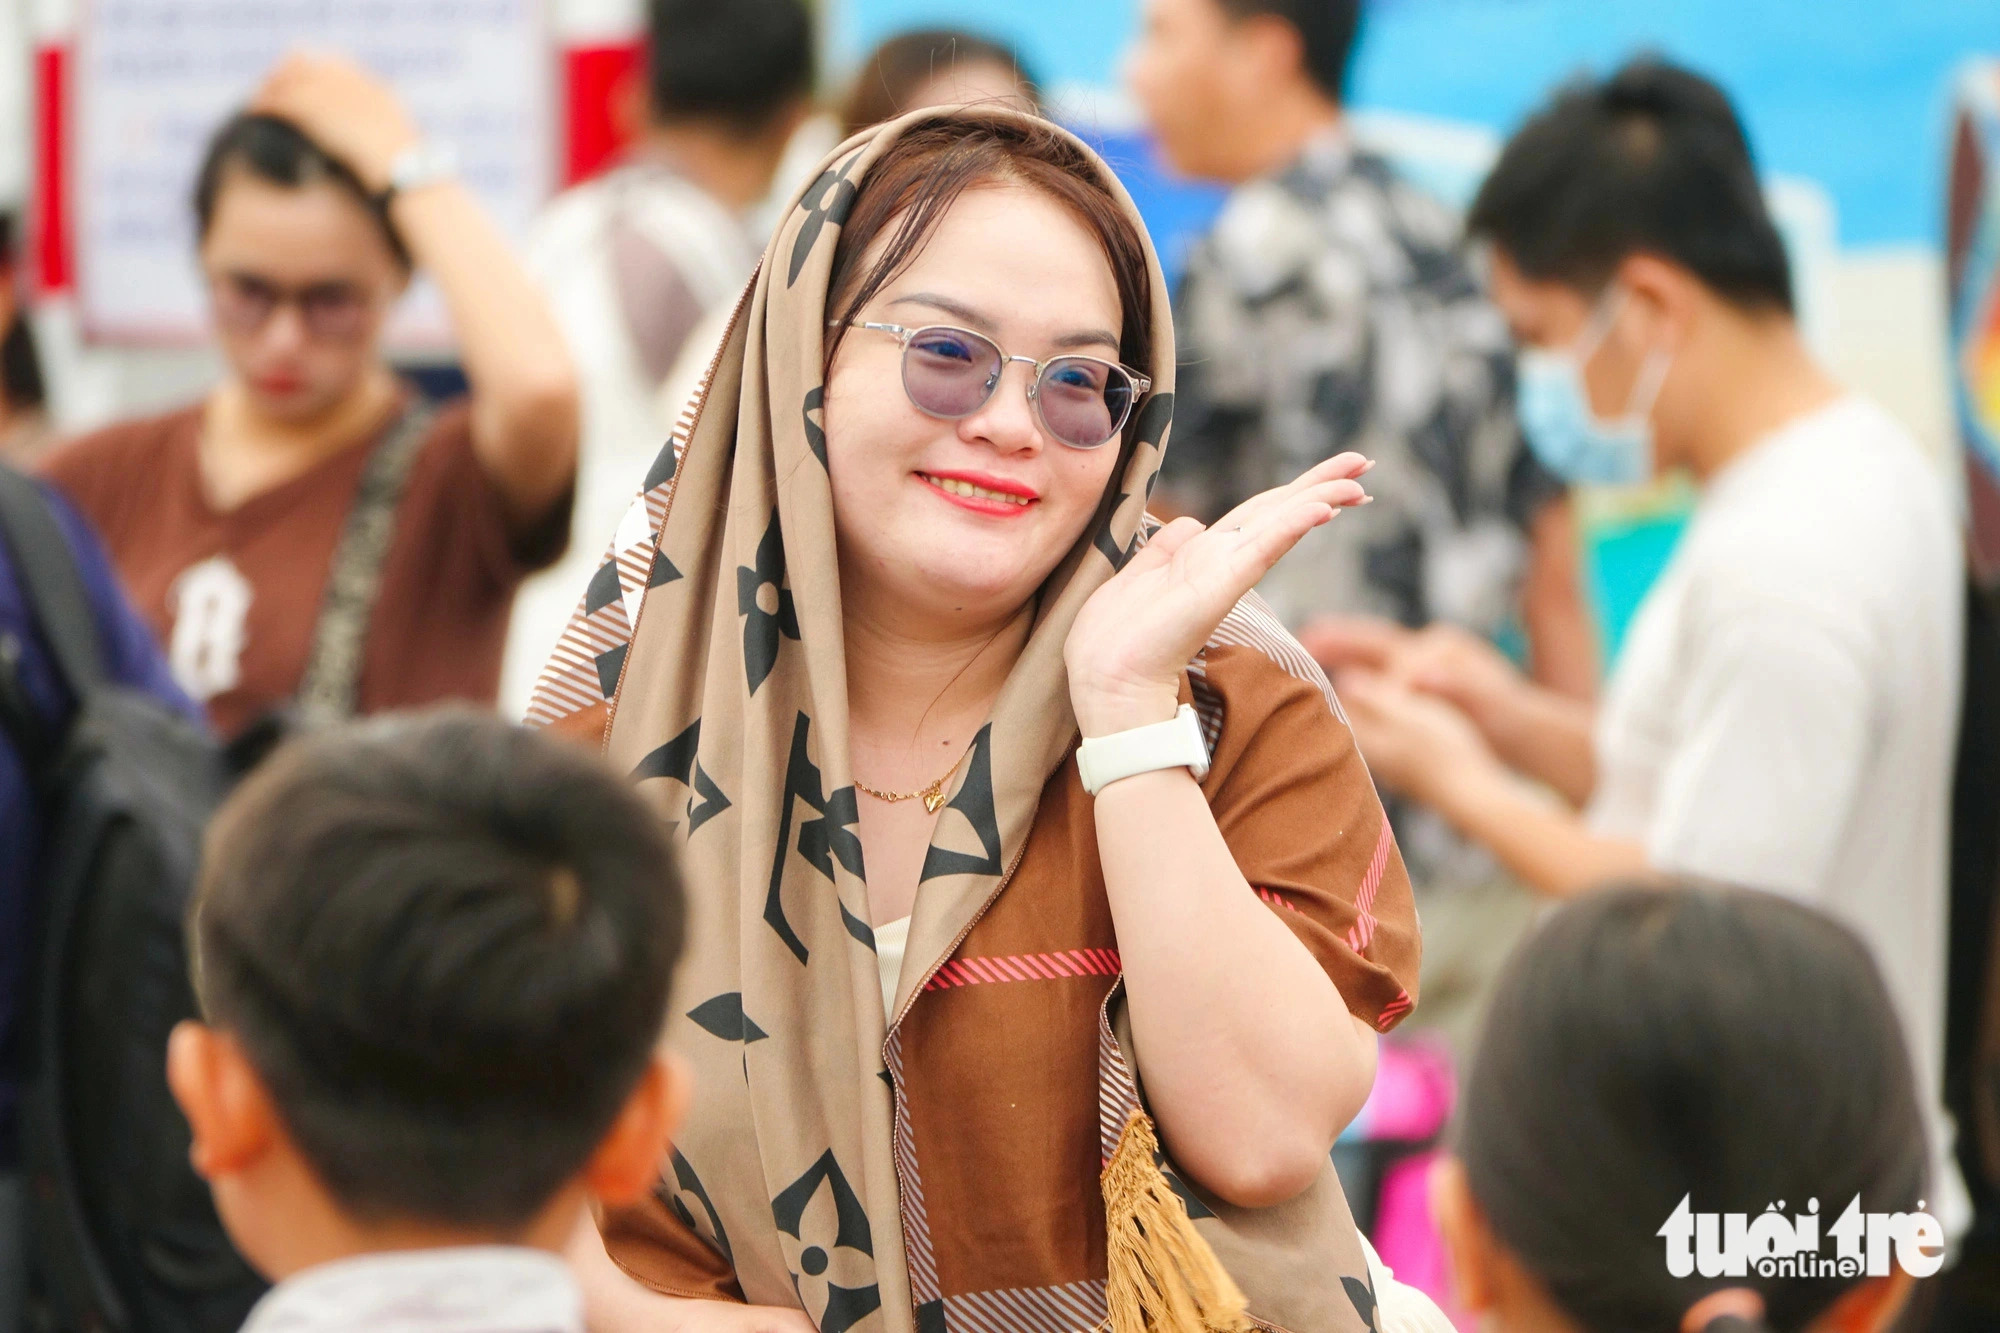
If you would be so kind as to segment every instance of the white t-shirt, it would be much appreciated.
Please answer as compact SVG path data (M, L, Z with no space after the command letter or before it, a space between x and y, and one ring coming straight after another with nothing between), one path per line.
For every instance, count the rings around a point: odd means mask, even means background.
M561 561L527 580L517 593L502 673L500 705L506 716L519 717L555 644L605 555L613 531L630 506L675 422L659 408L659 380L647 372L629 329L612 257L614 229L623 225L669 259L687 298L705 312L732 305L756 265L757 251L742 220L697 186L665 169L633 165L567 190L550 203L529 237L526 267L548 300L579 377L582 425L571 545Z
M1595 743L1599 779L1586 818L1595 832L1642 841L1654 868L1779 892L1830 912L1869 942L1900 1015L1930 1107L1936 1181L1930 1207L1954 1236L1966 1217L1941 1100L1946 967L1948 819L1960 697L1963 577L1960 525L1939 476L1908 434L1877 406L1849 396L1773 432L1710 480L1672 560L1638 610L1600 712Z

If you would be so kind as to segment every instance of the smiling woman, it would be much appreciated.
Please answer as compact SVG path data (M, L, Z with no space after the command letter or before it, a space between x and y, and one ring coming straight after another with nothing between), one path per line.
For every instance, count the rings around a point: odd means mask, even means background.
M668 445L544 679L531 715L599 743L673 819L697 908L670 1044L695 1065L703 1093L654 1198L578 1243L599 1326L739 1330L1151 1328L1369 1328L1376 1285L1326 1154L1373 1081L1374 1036L1412 1008L1419 942L1406 879L1376 796L1323 675L1246 592L1308 530L1360 499L1365 460L1348 454L1248 503L1211 530L1143 518L1171 419L1172 335L1163 279L1129 204L1105 165L1064 130L1014 111L969 108L915 114L847 141L785 218L687 428Z

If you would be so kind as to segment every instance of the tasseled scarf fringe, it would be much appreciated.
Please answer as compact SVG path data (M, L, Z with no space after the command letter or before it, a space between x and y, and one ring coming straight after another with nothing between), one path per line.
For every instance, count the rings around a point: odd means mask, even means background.
M1198 1231L1158 1165L1158 1144L1154 1126L1143 1110L1135 1107L1100 1178L1107 1219L1107 1296L1109 1333L1251 1333L1257 1326L1246 1313L1246 1298Z

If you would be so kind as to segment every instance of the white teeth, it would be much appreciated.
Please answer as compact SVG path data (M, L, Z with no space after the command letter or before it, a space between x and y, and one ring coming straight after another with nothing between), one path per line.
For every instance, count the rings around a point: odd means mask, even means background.
M1023 506L1030 502L1028 497L1008 494L977 486L962 480L927 476L930 483L950 493L964 497L998 501Z

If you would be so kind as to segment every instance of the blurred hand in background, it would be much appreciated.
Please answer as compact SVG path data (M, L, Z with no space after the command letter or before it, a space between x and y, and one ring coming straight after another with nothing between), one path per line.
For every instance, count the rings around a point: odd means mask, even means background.
M369 190L378 194L387 189L396 156L418 143L420 132L398 96L388 85L345 57L297 52L280 61L252 99L250 110L286 119L355 172Z

